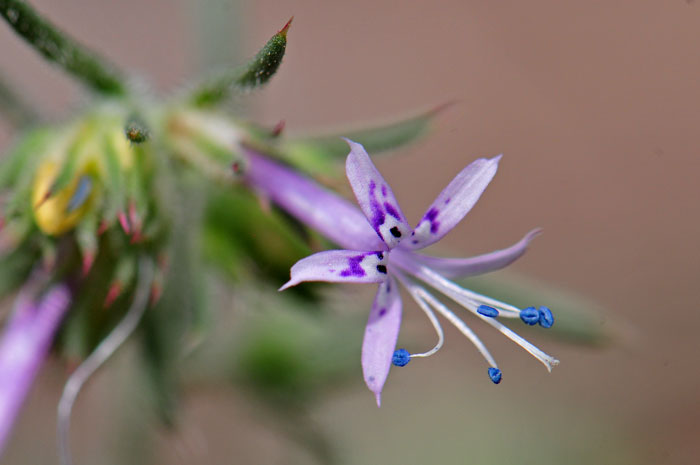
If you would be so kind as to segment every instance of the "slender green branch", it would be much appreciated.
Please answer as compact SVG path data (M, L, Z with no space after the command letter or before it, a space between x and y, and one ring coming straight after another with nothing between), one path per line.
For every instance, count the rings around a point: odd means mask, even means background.
M119 74L113 67L100 59L40 16L29 4L22 0L0 0L0 13L14 30L48 60L56 63L62 67L68 72L82 81L94 90L100 93L112 95L124 95L126 91Z
M13 126L18 127L24 127L32 124L38 121L38 115L26 102L22 100L0 76L0 110Z

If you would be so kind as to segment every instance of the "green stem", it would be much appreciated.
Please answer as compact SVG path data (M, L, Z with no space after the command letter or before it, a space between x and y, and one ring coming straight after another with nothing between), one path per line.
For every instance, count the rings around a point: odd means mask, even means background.
M0 0L0 13L14 30L48 60L56 63L99 93L120 96L125 95L126 91L118 72L110 65L102 61L94 54L90 52L40 16L29 4L22 0Z
M0 76L0 111L5 115L12 125L18 128L25 127L37 122L39 118L36 112L12 90L8 84Z

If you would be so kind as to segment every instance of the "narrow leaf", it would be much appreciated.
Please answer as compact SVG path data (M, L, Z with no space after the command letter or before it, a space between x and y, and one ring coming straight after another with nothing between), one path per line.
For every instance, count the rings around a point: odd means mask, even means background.
M363 145L368 152L374 155L381 152L396 149L415 141L427 132L434 117L450 104L443 104L438 107L415 116L371 128L357 130L339 131L323 136L313 136L287 140L280 143L279 149L284 157L290 162L300 168L312 172L328 169L333 162L345 159L349 151L347 144L341 137L345 137Z

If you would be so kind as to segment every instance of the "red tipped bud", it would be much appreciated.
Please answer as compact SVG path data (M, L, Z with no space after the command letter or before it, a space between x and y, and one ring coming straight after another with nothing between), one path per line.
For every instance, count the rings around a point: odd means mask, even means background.
M122 291L122 284L118 281L116 281L111 284L104 302L103 306L105 309L110 308L114 301L118 298Z

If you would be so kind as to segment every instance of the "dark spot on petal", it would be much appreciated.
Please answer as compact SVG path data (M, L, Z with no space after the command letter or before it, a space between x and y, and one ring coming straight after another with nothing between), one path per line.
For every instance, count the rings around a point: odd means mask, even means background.
M353 276L358 277L362 277L366 275L365 271L360 265L365 256L363 255L356 255L358 256L348 257L348 268L341 271L340 276L345 277Z
M381 252L376 252L376 255L379 260L383 260L384 256L385 255Z
M382 194L385 198L387 195L387 189L386 185L382 185L381 192L382 190Z
M414 244L418 244L419 241L417 239L413 239L412 242Z
M387 311L386 308L381 308L379 312L379 316L381 317L385 315Z
M438 209L433 207L425 214L425 219L426 219L432 222L433 221L436 219L439 213L439 211Z
M393 234L391 235L397 238L400 238L402 234L398 228L398 227L395 226L390 229L390 233Z
M373 376L369 376L368 380L371 382L373 382L375 379L375 377Z
M381 264L376 266L377 271L383 274L385 274L387 273L387 269L385 265L381 265Z
M445 205L449 204L450 200L451 202L451 197L448 197L444 202Z

